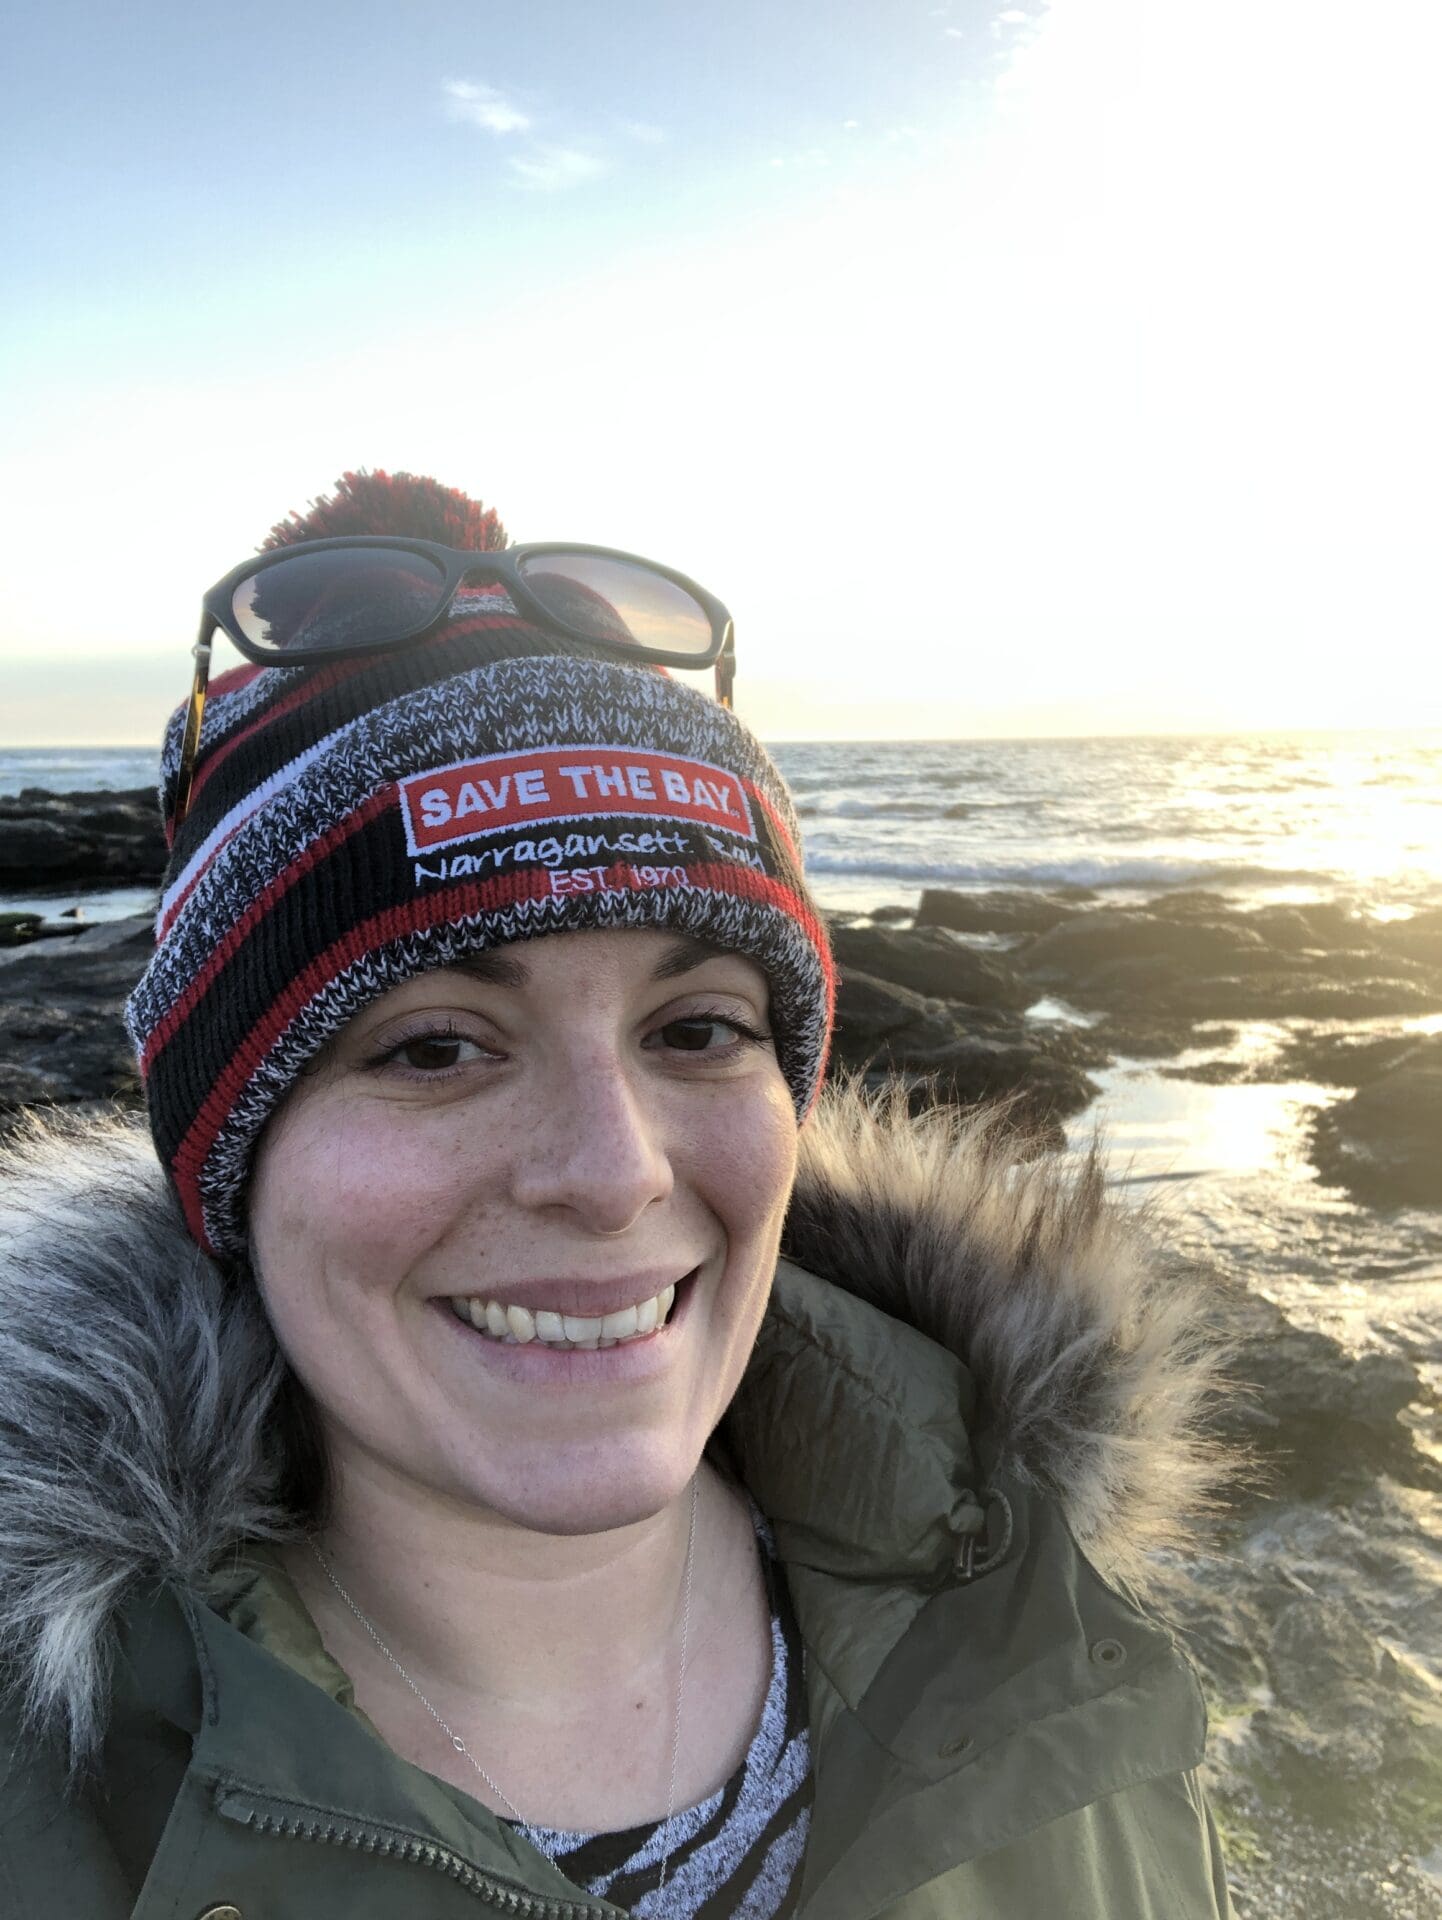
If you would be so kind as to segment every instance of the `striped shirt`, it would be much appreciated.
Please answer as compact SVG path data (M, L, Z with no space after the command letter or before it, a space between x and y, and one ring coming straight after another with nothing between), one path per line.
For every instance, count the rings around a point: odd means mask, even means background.
M793 1911L810 1816L812 1784L801 1639L769 1529L753 1502L752 1511L771 1611L772 1669L760 1723L740 1766L720 1789L701 1804L654 1823L612 1833L586 1834L515 1823L518 1832L550 1857L580 1887L646 1920L780 1920ZM664 1890L656 1891L667 1850Z

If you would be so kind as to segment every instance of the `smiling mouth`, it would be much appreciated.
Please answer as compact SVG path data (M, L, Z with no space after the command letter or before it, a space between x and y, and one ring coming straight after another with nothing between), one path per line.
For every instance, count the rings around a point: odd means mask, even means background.
M523 1307L477 1296L451 1298L450 1305L456 1316L486 1338L505 1345L535 1344L556 1350L599 1350L648 1338L666 1324L677 1295L677 1285L669 1285L646 1300L600 1317ZM693 1275L687 1274L679 1284L684 1287Z

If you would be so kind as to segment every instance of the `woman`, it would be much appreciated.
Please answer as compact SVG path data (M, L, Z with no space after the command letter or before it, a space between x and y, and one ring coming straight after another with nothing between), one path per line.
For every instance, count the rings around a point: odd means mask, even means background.
M1213 1373L1193 1297L1145 1267L1092 1170L1070 1189L1046 1165L1014 1166L996 1119L908 1115L820 1085L832 1012L829 950L802 878L793 809L775 768L727 708L655 671L668 658L717 659L730 637L723 609L681 579L542 556L459 557L503 536L459 495L379 475L347 486L206 600L253 662L216 683L201 731L172 722L161 784L172 844L155 954L129 1008L150 1117L30 1129L4 1170L0 1585L10 1766L0 1804L0 1911L28 1916L466 1916L486 1906L531 1915L1074 1916L1183 1920L1230 1912L1214 1831L1196 1779L1205 1719L1191 1667L1142 1602L1150 1554L1202 1492L1210 1463L1195 1428ZM315 546L368 492L366 532L411 545Z

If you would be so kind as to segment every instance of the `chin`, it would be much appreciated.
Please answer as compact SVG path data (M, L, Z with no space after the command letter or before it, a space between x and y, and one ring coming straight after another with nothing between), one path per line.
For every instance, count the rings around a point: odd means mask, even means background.
M575 1536L602 1533L641 1523L666 1508L683 1494L698 1466L704 1437L693 1449L679 1440L663 1444L632 1441L567 1448L564 1455L520 1464L504 1485L472 1485L471 1498L503 1519L534 1532L557 1536Z

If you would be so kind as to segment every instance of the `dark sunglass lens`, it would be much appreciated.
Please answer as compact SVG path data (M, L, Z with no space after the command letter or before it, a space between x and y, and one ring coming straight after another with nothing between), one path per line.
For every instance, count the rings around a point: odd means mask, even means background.
M602 556L564 550L527 556L519 563L523 579L550 613L574 629L593 638L680 654L703 656L712 644L711 622L704 609L687 590L643 564Z
M240 631L257 646L278 654L296 651L363 648L404 635L424 625L439 610L444 579L441 569L426 556L394 548L340 548L316 553L299 553L257 572L234 589L232 608Z

